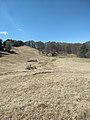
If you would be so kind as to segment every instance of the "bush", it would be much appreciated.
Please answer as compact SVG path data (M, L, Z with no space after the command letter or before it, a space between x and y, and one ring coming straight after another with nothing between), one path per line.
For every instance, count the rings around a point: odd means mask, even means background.
M86 58L90 58L90 51L88 51L85 55Z
M31 64L27 66L26 69L29 70L33 69L37 69L36 66L31 66Z

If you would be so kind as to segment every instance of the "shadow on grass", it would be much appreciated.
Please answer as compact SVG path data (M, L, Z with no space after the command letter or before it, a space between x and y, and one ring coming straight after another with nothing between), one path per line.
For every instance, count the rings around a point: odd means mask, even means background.
M13 54L19 54L15 52L15 51L11 51L8 53Z
M19 54L14 51L7 52L1 51L0 52L0 57L4 57L6 55L15 54Z

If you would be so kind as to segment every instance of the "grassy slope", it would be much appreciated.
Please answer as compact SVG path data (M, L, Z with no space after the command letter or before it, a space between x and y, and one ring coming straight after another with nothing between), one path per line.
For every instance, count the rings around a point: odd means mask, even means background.
M34 49L25 46L23 47L17 47L15 51L19 54L14 54L10 55L0 58L0 120L58 120L62 119L66 120L70 119L81 120L90 120L90 59L70 58L56 58L46 57L38 54L38 53L39 52ZM25 69L28 64L32 64L32 66L36 66L38 68L34 70L30 70L30 71ZM31 59L36 59L39 61L30 63L26 62Z

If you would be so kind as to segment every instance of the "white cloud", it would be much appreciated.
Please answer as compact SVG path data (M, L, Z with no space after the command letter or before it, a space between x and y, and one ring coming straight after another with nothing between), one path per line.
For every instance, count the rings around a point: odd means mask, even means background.
M23 30L19 28L18 30L20 31L24 31Z
M1 31L0 34L2 34L6 36L8 33L7 31Z

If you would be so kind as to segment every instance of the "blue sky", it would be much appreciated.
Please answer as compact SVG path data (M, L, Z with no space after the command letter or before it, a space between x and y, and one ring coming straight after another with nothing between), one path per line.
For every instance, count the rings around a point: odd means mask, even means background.
M33 40L38 41L40 40L45 42L46 41L50 41L77 42L82 42L89 41L90 39L90 0L0 0L0 38L2 38L4 40L8 38L10 38L18 40Z

